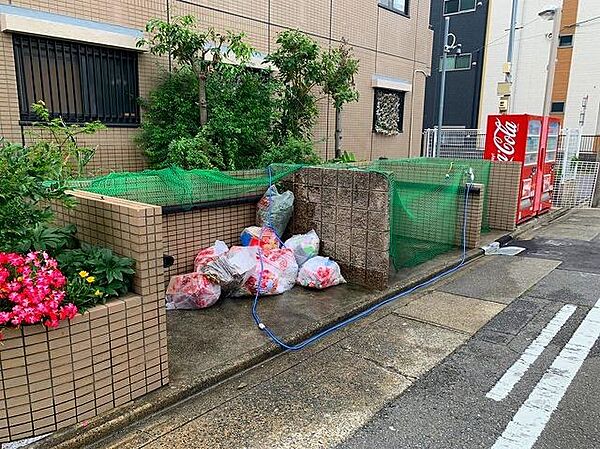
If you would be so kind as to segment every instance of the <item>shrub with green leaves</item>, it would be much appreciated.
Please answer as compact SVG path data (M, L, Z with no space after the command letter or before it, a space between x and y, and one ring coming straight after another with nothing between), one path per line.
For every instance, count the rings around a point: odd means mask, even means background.
M214 145L201 135L189 138L185 137L172 141L169 145L167 162L169 166L177 166L186 169L224 169L224 164L220 152Z
M69 280L75 279L78 276L87 278L91 276L96 290L100 291L103 295L97 295L104 299L125 294L129 290L134 272L132 259L123 257L116 255L109 249L86 244L82 244L81 248L62 251L56 258L62 272L66 275ZM87 276L80 276L81 272L87 273ZM72 302L77 300L77 298L71 298ZM80 305L74 302L78 307Z
M304 164L308 164L312 165L321 163L321 161L314 149L312 142L305 140L301 140L291 137L285 141L283 145L277 146L273 146L261 156L261 165L265 167L272 163Z

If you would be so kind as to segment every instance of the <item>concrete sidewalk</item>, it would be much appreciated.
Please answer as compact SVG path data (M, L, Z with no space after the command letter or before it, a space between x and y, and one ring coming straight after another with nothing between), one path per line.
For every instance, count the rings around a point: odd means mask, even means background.
M280 348L269 342L253 323L250 311L251 303L250 299L228 299L211 308L201 311L183 311L169 312L168 321L171 382L169 386L142 398L130 406L117 409L109 414L92 419L83 431L80 425L66 429L31 447L82 447L164 408L176 405L181 401L266 360L281 352ZM481 301L474 298L467 299L450 293L436 293L418 301L401 312L387 313L368 319L367 323L389 315L382 322L382 334L374 333L371 347L378 347L378 340L403 336L414 341L404 352L389 357L408 357L411 363L422 366L400 373L408 379L412 379L426 371L460 344L502 308L496 304L482 306ZM454 251L414 268L400 271L392 280L392 285L386 291L374 292L350 285L341 286L322 292L313 292L298 288L283 296L262 299L260 305L261 317L289 343L300 341L320 330L342 320L395 293L425 280L455 264L460 256L460 251ZM299 354L288 354L281 363L284 371L319 351L319 347L329 346L348 337L353 331L344 331L327 339L327 343L322 343ZM437 321L427 314L430 307L428 301L447 305L447 310L437 314L447 320L469 318L459 325ZM394 308L403 307L417 298L413 295L393 303ZM350 343L345 351L352 354L365 345ZM432 331L437 332L433 346L428 346L427 341ZM498 233L484 235L487 243L502 235ZM481 250L469 251L469 259L481 255ZM399 335L386 335L390 328L398 328ZM535 281L535 277L521 281L525 287ZM432 320L435 330L425 323ZM389 394L399 394L395 387ZM471 312L475 309L482 310L480 314ZM432 355L423 358L422 354Z

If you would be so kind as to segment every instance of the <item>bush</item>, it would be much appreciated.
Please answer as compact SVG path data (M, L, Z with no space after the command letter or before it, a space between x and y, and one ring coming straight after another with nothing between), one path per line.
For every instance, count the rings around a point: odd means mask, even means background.
M224 165L219 150L202 135L190 138L185 137L172 141L169 145L167 162L169 166L177 166L187 170L192 169L223 169Z
M305 164L319 164L321 161L314 149L312 142L289 137L282 146L273 146L261 156L261 166L266 166L272 163Z
M191 138L197 135L200 129L199 121L198 94L198 79L190 69L183 68L170 73L165 73L157 87L150 94L148 100L141 100L141 106L144 113L141 131L137 139L138 144L143 150L153 168L164 168L168 166L169 146L172 141L182 138Z

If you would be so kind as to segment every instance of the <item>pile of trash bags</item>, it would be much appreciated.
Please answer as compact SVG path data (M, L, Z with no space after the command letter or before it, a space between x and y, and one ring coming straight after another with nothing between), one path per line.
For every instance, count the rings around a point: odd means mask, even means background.
M238 297L261 295L276 295L288 291L296 284L307 288L322 289L345 283L339 265L328 257L319 256L320 239L314 229L305 234L294 235L282 243L279 237L285 230L292 214L294 197L292 191L279 194L273 185L267 191L257 206L257 222L259 226L248 227L242 231L240 238L241 245L229 248L226 243L218 240L211 246L199 251L194 262L194 273L172 276L166 294L167 309L200 309L212 306L223 296Z

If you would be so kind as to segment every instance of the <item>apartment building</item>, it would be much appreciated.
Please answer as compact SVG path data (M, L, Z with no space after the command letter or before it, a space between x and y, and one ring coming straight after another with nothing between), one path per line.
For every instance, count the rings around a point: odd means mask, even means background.
M562 15L551 101L551 115L560 118L564 128L581 128L583 135L600 135L600 48L597 43L597 36L600 29L600 2L593 0L520 0L518 4L517 25L513 66L513 82L510 112L521 113L541 114L543 107L549 55L552 38L553 22L542 18L538 14L549 6L562 6ZM502 66L506 59L512 0L496 0L490 2L484 66L484 80L482 90L479 122L480 128L485 128L487 115L498 111L497 83L503 80Z
M2 96L0 104L0 135L11 141L27 141L33 115L29 104L42 98L52 111L73 124L99 119L109 127L86 142L99 147L90 167L93 171L100 172L144 169L148 165L134 141L143 116L137 98L146 96L168 64L166 59L153 56L134 47L148 18L158 17L166 20L179 15L194 14L208 27L245 33L251 43L261 54L269 54L280 31L297 28L309 34L324 47L337 44L344 38L348 40L360 62L360 70L356 79L360 100L347 106L344 112L344 149L355 153L361 159L418 155L421 143L425 79L430 72L432 32L429 28L430 0L245 0L105 0L0 0L0 81ZM314 131L314 138L323 157L332 159L334 144L334 109L322 100L320 119ZM377 102L391 100L393 117L397 122L397 133L376 132Z

